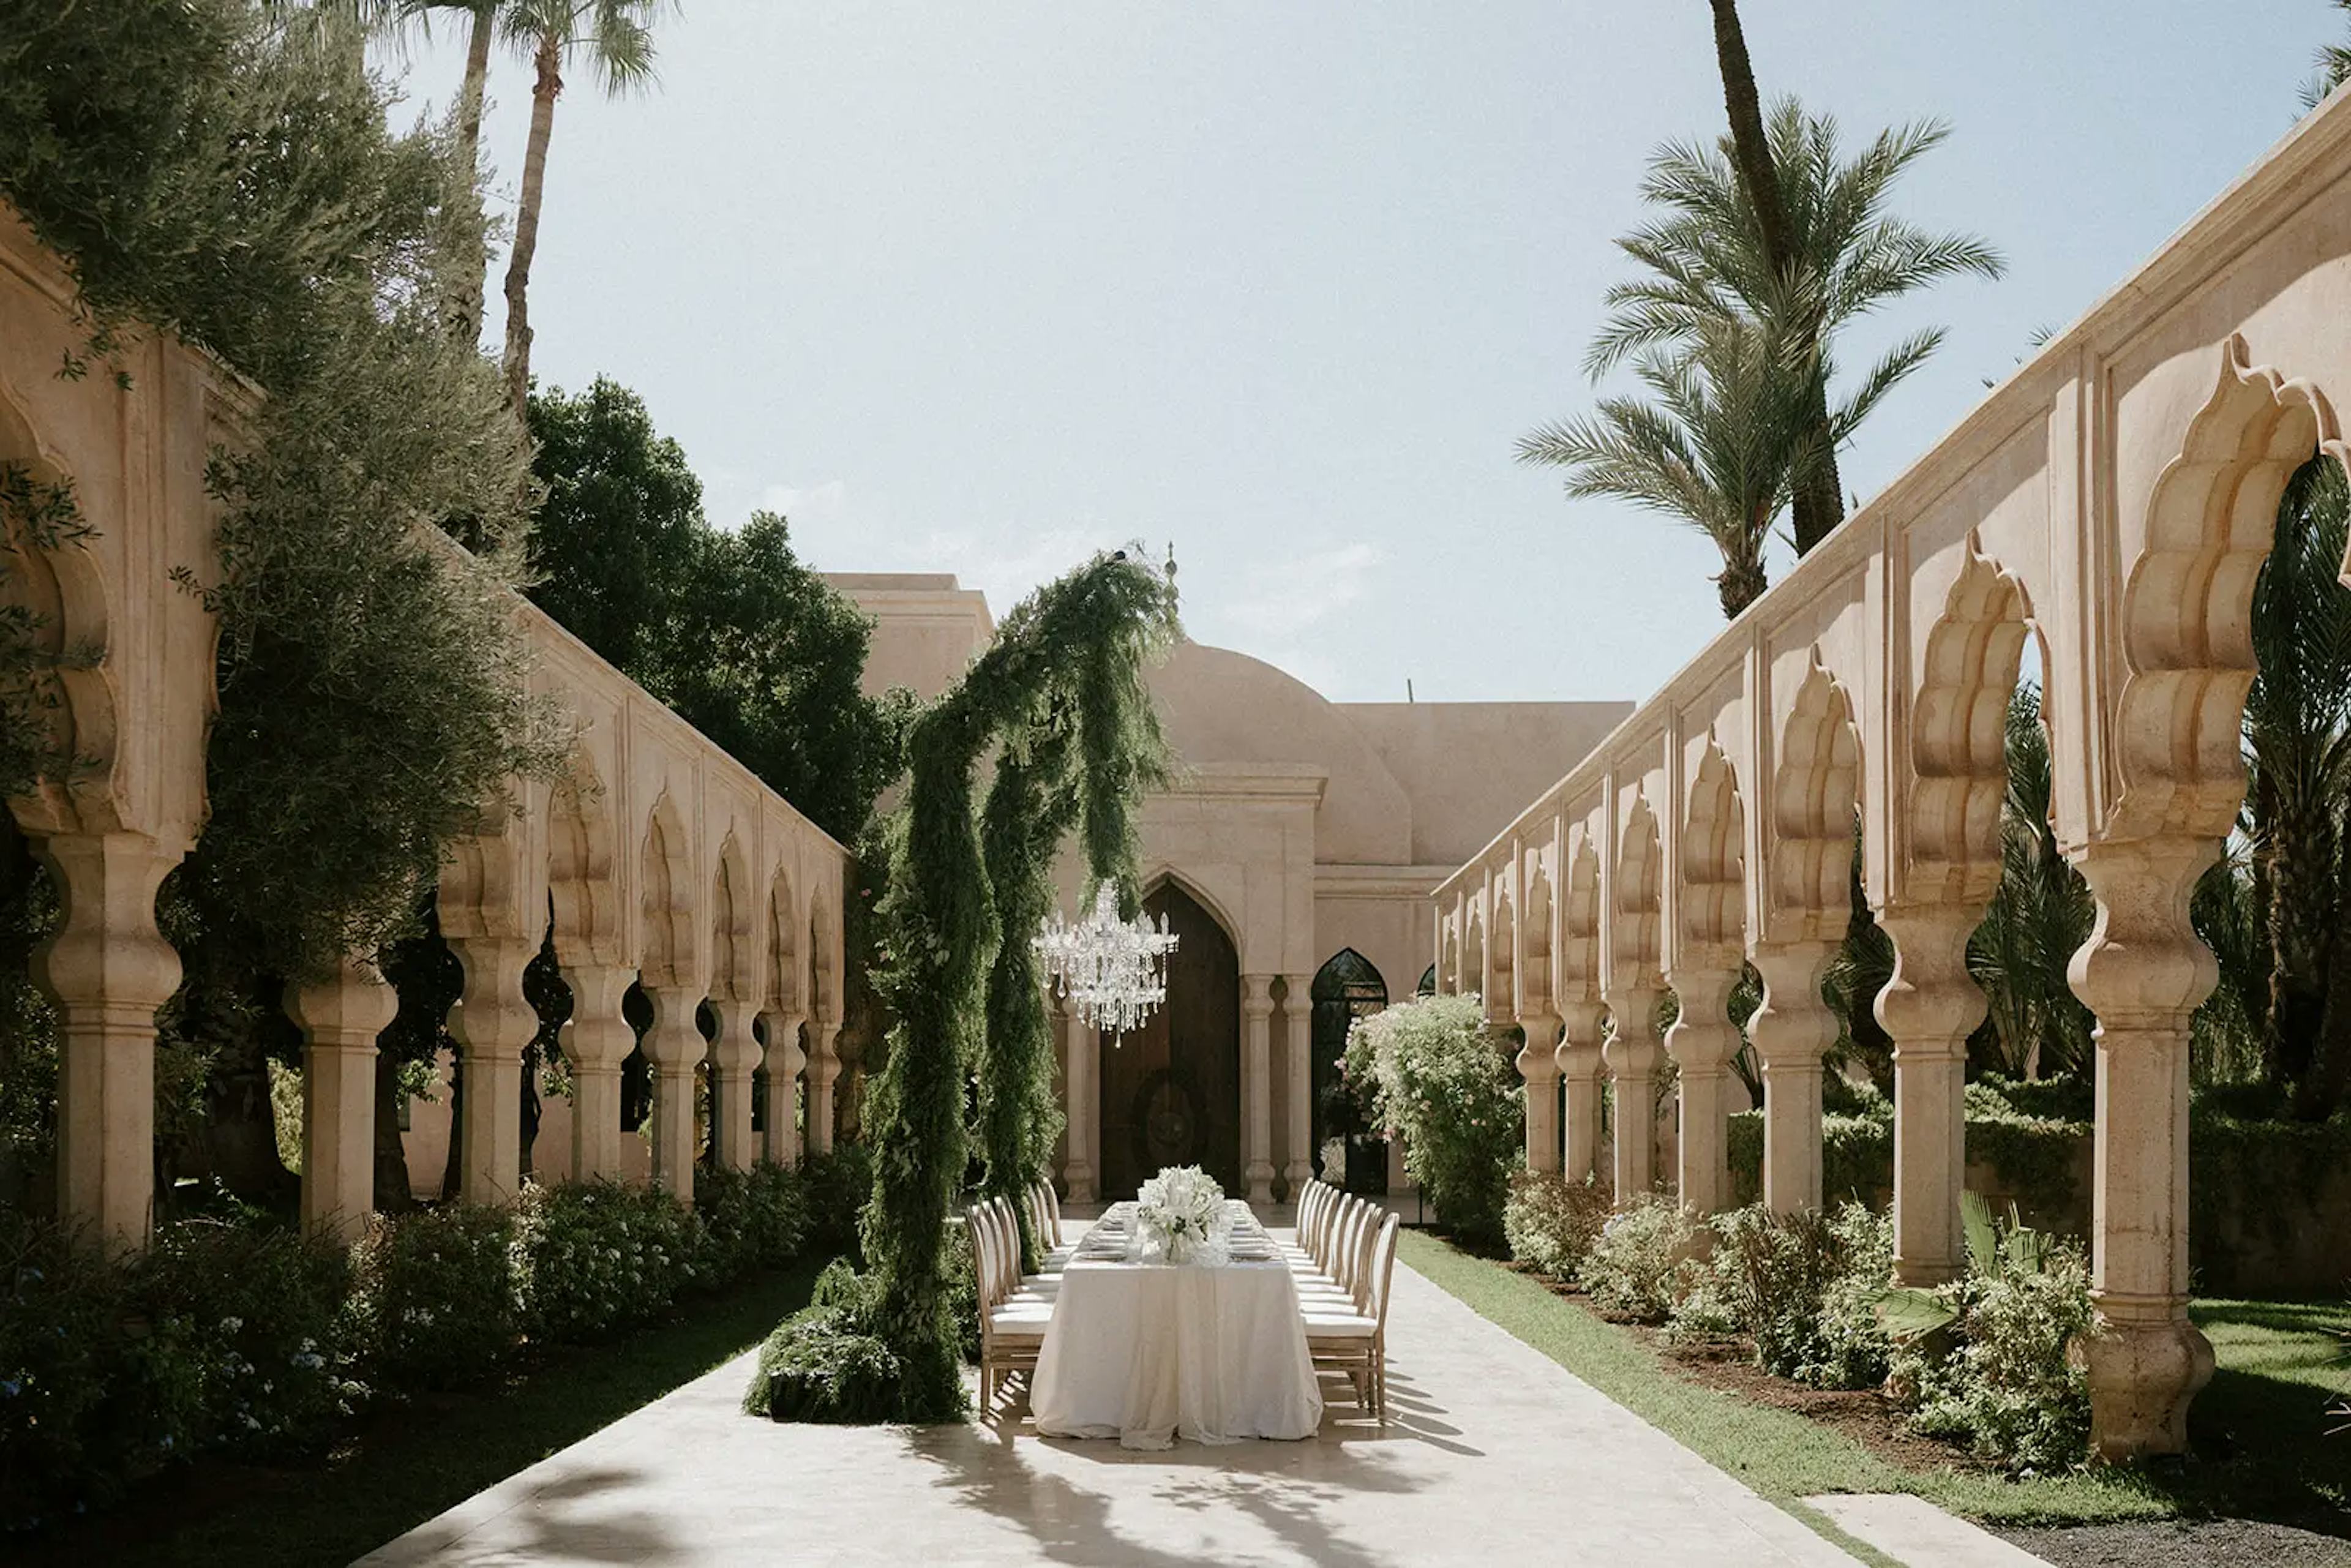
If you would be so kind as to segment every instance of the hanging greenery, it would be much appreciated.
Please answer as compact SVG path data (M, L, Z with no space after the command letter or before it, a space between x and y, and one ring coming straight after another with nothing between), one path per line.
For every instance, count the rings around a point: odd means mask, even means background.
M865 1109L866 1137L876 1156L875 1186L861 1222L869 1273L822 1317L789 1320L772 1342L768 1364L796 1383L772 1404L812 1420L852 1418L825 1406L827 1356L883 1357L895 1376L894 1420L948 1420L964 1409L956 1336L946 1311L943 1264L947 1221L971 1154L966 1089L977 1073L988 1187L1010 1191L1038 1174L1054 1133L1045 1012L1026 935L1050 904L1053 853L1071 825L1080 823L1091 873L1117 883L1129 915L1135 909L1134 819L1144 787L1163 769L1164 746L1143 672L1176 634L1174 585L1150 566L1122 552L1099 557L1018 605L965 678L916 719L908 740L909 793L890 828L890 883L880 912L882 959L875 988L896 1019ZM992 750L999 755L985 812L975 810L976 776Z

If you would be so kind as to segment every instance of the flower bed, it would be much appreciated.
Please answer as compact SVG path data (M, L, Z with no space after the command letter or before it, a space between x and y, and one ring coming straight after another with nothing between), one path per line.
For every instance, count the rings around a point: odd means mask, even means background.
M599 1339L652 1321L688 1291L715 1289L792 1260L811 1230L811 1197L847 1185L831 1157L800 1168L702 1175L695 1209L654 1190L601 1183L528 1187L511 1211L453 1206L377 1218L350 1249L307 1241L261 1212L243 1208L159 1226L153 1246L141 1257L114 1262L74 1243L54 1222L0 1213L0 1530L33 1530L57 1514L110 1504L135 1481L204 1451L273 1454L317 1448L367 1400L477 1381L525 1343Z

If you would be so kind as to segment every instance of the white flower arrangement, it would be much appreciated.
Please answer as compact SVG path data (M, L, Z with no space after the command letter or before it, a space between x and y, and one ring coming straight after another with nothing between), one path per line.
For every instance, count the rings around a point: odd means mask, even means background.
M1197 1166L1166 1167L1142 1184L1138 1192L1134 1225L1138 1255L1144 1260L1179 1264L1218 1261L1224 1254L1231 1224L1222 1187Z

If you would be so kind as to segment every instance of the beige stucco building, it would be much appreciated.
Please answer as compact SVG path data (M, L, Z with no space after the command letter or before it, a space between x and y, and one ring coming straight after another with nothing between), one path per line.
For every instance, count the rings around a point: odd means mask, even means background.
M1348 1011L1415 993L1427 970L1436 934L1428 892L1480 847L1535 793L1581 759L1631 710L1629 703L1334 703L1270 664L1238 653L1184 641L1151 678L1179 771L1175 785L1146 800L1142 825L1144 883L1151 908L1175 921L1181 938L1165 1016L1133 1040L1078 1041L1064 1019L1061 1053L1068 1125L1062 1175L1074 1197L1120 1193L1160 1164L1194 1157L1262 1200L1304 1178L1331 1127L1316 1112L1317 1084L1327 1082ZM994 634L986 598L946 574L837 574L829 580L875 619L868 689L904 685L927 698L950 685ZM1084 893L1081 863L1064 861L1061 903L1073 915Z

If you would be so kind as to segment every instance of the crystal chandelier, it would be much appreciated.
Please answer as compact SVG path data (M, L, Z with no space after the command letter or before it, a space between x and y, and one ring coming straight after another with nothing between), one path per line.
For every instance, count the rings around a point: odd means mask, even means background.
M1033 944L1046 967L1049 988L1067 1002L1081 1026L1112 1031L1115 1037L1138 1029L1165 998L1166 956L1177 945L1164 915L1156 924L1142 914L1130 923L1118 918L1116 888L1107 879L1098 886L1092 914L1075 925L1065 923L1058 910L1043 924Z

